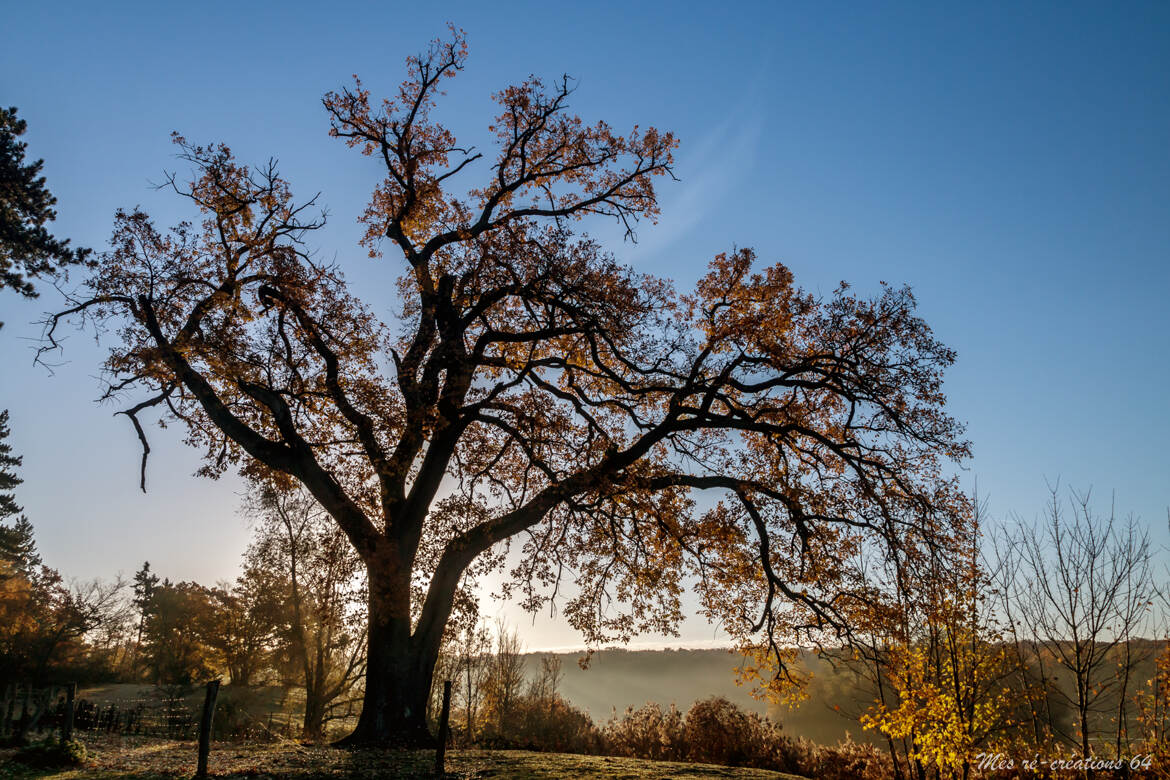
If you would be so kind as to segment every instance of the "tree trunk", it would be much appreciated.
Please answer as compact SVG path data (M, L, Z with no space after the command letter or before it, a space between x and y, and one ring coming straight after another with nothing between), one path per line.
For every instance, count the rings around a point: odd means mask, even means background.
M340 746L362 746L432 748L437 743L428 728L427 713L437 653L424 650L410 636L409 578L394 578L372 563L368 567L369 598L368 635L365 688L361 715L354 732L336 744Z
M392 747L434 747L435 741L429 731L426 718L434 667L433 663L424 663L414 651L409 640L402 642L386 636L385 626L375 626L371 620L368 643L365 688L361 716L353 733L339 743L346 746L373 745Z
M324 731L324 703L321 696L314 691L308 691L306 698L302 733L303 739L313 742L318 742L322 739Z

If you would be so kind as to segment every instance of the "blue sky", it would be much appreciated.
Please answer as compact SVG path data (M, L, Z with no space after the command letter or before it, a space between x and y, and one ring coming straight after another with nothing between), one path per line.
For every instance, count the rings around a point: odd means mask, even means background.
M472 57L438 111L462 139L484 144L495 91L532 73L579 78L573 108L589 120L604 118L618 129L637 123L673 130L681 139L677 183L662 185L662 222L644 226L634 247L606 222L586 225L630 264L689 286L717 251L752 245L764 260L786 262L806 289L829 292L842 278L868 291L882 281L912 284L927 322L960 356L947 381L951 413L965 421L976 452L965 477L990 496L992 513L1032 516L1045 502L1045 478L1086 489L1147 521L1164 543L1169 499L1170 262L1170 5L1163 3L811 4L552 3L342 4L334 3L14 4L0 33L0 103L18 106L60 206L56 230L83 245L104 246L116 207L142 205L166 225L188 215L182 202L149 186L176 165L168 133L177 129L194 141L224 140L248 162L275 156L300 195L320 191L332 222L316 239L321 253L338 259L361 294L389 312L395 267L366 259L354 221L379 173L370 161L329 138L320 96L358 73L376 93L392 90L403 76L403 61L452 22L467 30ZM14 446L26 457L20 499L35 524L46 560L69 574L88 577L133 571L147 557L166 576L210 581L234 576L249 530L237 512L239 483L196 479L197 459L173 431L156 433L147 496L136 491L137 446L130 425L95 403L100 352L89 335L74 335L54 376L32 365L33 320L57 302L50 289L34 303L0 293L0 406L11 409ZM528 639L532 646L574 644L569 629L541 620ZM711 637L711 629L693 624L688 638Z

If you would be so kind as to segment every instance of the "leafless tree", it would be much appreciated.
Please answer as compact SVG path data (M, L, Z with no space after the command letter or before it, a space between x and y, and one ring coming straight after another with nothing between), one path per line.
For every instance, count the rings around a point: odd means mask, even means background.
M478 622L466 624L460 634L455 647L458 694L462 700L465 722L465 739L469 742L475 739L477 718L484 693L483 689L490 669L491 636L486 626Z
M497 622L495 634L495 647L489 662L488 674L484 684L484 702L485 716L491 718L498 733L505 734L507 721L517 701L521 696L525 679L523 651L523 643L515 629L509 629L502 620Z
M1119 522L1112 507L1106 516L1095 513L1089 492L1070 491L1067 507L1062 503L1058 486L1052 486L1043 521L1031 525L1017 520L1016 531L1018 574L1007 595L1018 607L1017 630L1028 632L1037 650L1069 678L1070 686L1058 684L1057 677L1041 666L1042 681L1050 694L1073 709L1075 733L1071 733L1050 713L1048 724L1057 736L1090 756L1094 742L1107 738L1102 719L1116 711L1115 747L1119 755L1123 751L1127 727L1126 709L1134 667L1142 660L1132 641L1146 627L1154 594L1149 535L1131 518Z

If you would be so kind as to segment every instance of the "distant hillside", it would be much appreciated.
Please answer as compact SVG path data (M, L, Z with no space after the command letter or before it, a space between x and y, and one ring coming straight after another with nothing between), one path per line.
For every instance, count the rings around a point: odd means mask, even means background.
M585 711L601 726L616 712L620 713L630 706L639 707L648 702L657 702L665 708L672 703L685 712L695 701L714 696L723 696L747 710L763 714L769 712L768 704L752 698L749 688L737 686L734 670L739 658L727 650L713 649L647 650L631 651L614 649L596 652L587 671L578 666L579 653L532 653L528 657L530 671L536 668L540 657L554 655L560 658L564 677L560 691L568 700ZM860 691L855 684L812 656L804 662L813 664L814 682L810 689L811 698L795 710L772 706L770 713L792 736L804 736L822 743L836 743L848 732L859 742L872 735L860 731L858 724L833 709L835 705L847 712L858 712Z
M540 656L557 655L561 660L564 677L560 692L572 703L586 711L599 725L604 725L616 709L620 715L628 706L639 707L647 702L657 702L665 708L673 703L684 712L694 701L714 696L723 696L747 710L771 715L791 736L803 736L823 744L835 744L848 733L855 741L882 744L876 732L862 730L855 718L875 700L866 683L845 670L836 670L818 656L808 653L801 658L802 666L813 671L807 700L794 710L752 699L749 688L737 686L734 671L738 657L721 649L685 649L677 650L607 650L596 653L588 670L578 668L579 653L540 653L528 655L530 671L537 667ZM1131 649L1142 659L1133 673L1129 697L1154 676L1153 659L1163 649L1163 642L1136 638ZM1069 673L1056 667L1048 650L1049 665L1046 672L1054 682L1049 690L1062 689L1071 696L1073 683ZM1056 694L1049 705L1065 731L1073 734L1072 709ZM1100 728L1107 734L1116 711L1116 700L1106 696L1100 703ZM1129 700L1130 718L1136 718L1135 704Z

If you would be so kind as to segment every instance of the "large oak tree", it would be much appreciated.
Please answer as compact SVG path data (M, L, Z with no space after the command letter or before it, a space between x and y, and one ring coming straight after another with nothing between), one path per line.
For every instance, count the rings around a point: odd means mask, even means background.
M369 571L368 660L363 713L350 742L426 743L426 710L433 668L452 614L477 575L510 567L510 588L535 610L557 597L564 617L593 644L676 627L690 582L706 614L762 660L751 668L767 683L791 641L846 633L871 606L875 590L855 562L870 555L905 566L931 548L945 547L962 515L962 499L941 469L968 453L958 425L944 412L940 373L954 358L916 314L909 290L886 287L875 297L856 297L844 285L825 299L804 293L781 264L759 269L746 248L719 255L689 295L620 264L597 243L570 230L579 217L613 217L629 230L658 214L655 181L671 175L675 137L649 127L618 136L604 121L589 125L569 112L570 80L529 80L498 93L492 157L463 147L431 114L444 80L463 68L467 50L461 33L408 60L408 77L394 97L377 103L360 83L324 97L332 133L385 169L362 218L369 254L392 253L401 264L399 319L385 324L347 286L337 268L318 263L304 243L324 219L294 197L272 163L254 170L236 161L227 148L178 142L195 172L193 181L171 183L197 207L202 221L161 232L143 212L118 213L113 243L84 289L48 325L49 346L63 317L92 321L110 335L109 396L140 394L124 412L148 444L139 416L151 409L185 424L191 443L206 448L209 475L234 467L257 479L296 479L341 527ZM460 183L486 167L469 191Z

